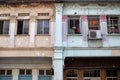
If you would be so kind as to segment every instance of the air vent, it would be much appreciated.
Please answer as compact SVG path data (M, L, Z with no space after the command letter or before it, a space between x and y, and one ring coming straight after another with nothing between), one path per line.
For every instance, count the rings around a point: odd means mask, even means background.
M0 14L0 17L6 17L10 16L10 14Z
M18 13L18 16L29 16L29 13Z
M90 30L89 33L89 39L102 39L100 30Z
M49 13L38 13L38 16L49 16Z

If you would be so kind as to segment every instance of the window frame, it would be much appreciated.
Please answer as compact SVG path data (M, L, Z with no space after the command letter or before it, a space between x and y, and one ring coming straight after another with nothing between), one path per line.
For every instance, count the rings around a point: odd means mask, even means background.
M36 33L37 35L49 35L50 34L50 19L37 19L37 28L36 28ZM45 33L45 26L44 25L45 25L45 21L48 21L48 25L47 25L48 27L47 28L48 29L48 32L47 33ZM40 24L40 21L42 21L42 27L40 27L40 25L38 26L38 24ZM40 31L39 28L42 28L42 30ZM38 27L39 27L39 28Z
M30 20L28 19L18 19L17 22L17 30L16 34L19 35L29 35L29 31L30 27L29 29L30 25ZM18 22L21 21L22 21L22 24L21 28L22 32L19 32L18 29L19 29L18 26L19 28ZM28 24L27 25L27 29L28 29L27 33L25 33L25 28L26 26L24 26L26 23L25 22L26 20Z
M12 74L12 69L0 69L0 71L3 70L5 71L4 74L0 74L1 75L7 76L11 76ZM8 71L11 71L10 75L9 73L8 75Z
M40 72L39 74L39 76L52 76L52 72L52 70L50 69L39 69L39 72L40 70L45 71L43 72L45 73L40 75ZM47 70L50 70L51 72L50 74L47 74Z
M19 74L19 75L32 75L32 71L32 69L19 69ZM27 74L27 70L30 70L31 72L30 74ZM20 72L22 70L24 70L24 73L22 74Z
M108 15L107 18L107 24L108 32L107 30L108 34L120 34L120 16L118 15ZM116 24L109 25L111 24L111 19L109 18L116 18L114 17L118 18L117 21L117 27L118 25L117 29L118 27L118 32L114 32L114 28L113 31L112 33L112 29L109 29L113 27L110 27ZM112 19L112 21L113 21L113 20ZM110 33L110 31L111 31L111 32Z
M88 29L91 30L100 30L100 20L99 16L95 15L90 15L87 17L88 21ZM89 19L96 19L97 22L98 20L98 25L96 26L90 26L89 23ZM90 29L91 28L93 29ZM94 29L95 28L97 29Z
M81 31L83 31L81 30L82 29L81 20L80 20L80 16L68 16L68 21L67 21L68 28L67 28L67 33L69 36L70 34L74 34L74 35L81 34L82 32ZM78 20L78 27L76 27L75 25L76 25L76 22L75 21L73 21L73 25L74 25L73 28L70 26L70 20ZM75 26L75 27L74 26Z
M76 79L77 80L79 75L78 74L78 70L74 69L68 69L66 72L66 80L71 79ZM76 76L67 76L67 73L70 71L75 71L76 72Z
M1 26L2 24L2 29L0 33L2 35L9 35L10 25L10 20L0 20L2 22ZM7 22L7 26L4 25L6 25L5 22Z
M107 69L106 72L106 80L109 78L113 80L115 78L118 80L118 70L116 69ZM107 76L107 70L116 70L117 72L117 76Z

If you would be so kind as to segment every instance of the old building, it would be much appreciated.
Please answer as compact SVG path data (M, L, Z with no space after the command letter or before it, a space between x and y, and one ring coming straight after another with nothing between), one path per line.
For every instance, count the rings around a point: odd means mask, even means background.
M120 1L118 0L61 0L61 3L55 4L56 10L56 36L55 40L54 67L54 80L120 80Z
M0 80L52 80L53 76L53 60L54 52L53 48L54 44L54 36L55 30L54 32L55 24L55 8L52 0L51 1L49 0L50 3L42 1L43 0L36 1L38 0L2 0L4 1L0 1Z

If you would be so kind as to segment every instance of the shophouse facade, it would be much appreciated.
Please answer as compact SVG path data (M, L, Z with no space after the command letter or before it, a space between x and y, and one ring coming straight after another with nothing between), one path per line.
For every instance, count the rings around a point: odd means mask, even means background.
M120 40L119 42L120 36L120 1L118 0L60 0L21 0L7 0L1 1L0 8L0 64L0 80L120 80Z
M53 78L53 64L54 48L53 50L54 44L54 36L55 30L54 32L55 24L55 8L52 0L51 3L47 3L43 1L39 1L39 3L37 0L33 1L27 0L16 0L18 1L10 0L6 0L0 2L0 48L0 80L52 80Z
M120 9L120 1L114 0L115 1L109 0L74 0L76 1L68 0L60 0L63 2L56 4L55 3L56 11L56 35L55 40L54 67L54 80L120 80L120 63L119 65L120 59Z

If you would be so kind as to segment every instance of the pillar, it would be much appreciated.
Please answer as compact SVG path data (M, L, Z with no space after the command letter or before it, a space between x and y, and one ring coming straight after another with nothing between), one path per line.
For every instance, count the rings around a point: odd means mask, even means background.
M38 80L39 70L37 69L33 69L32 72L32 80Z
M14 41L15 33L16 21L16 16L11 16L10 19L10 29L9 33L10 37L10 46L8 47L14 47Z
M101 80L106 80L106 70L105 69L102 69L100 70Z
M62 10L63 4L61 3L57 3L56 5L55 3L56 13L56 28L55 32L56 30L55 39L56 39L55 42L55 46L62 46Z
M35 45L35 33L36 29L35 31L36 27L36 16L31 16L30 19L30 28L29 32L30 36L30 47L34 47Z
M78 70L78 80L83 80L84 75L83 77L83 71L84 73L83 69L79 69L81 70Z
M18 80L19 74L19 69L13 69L12 72L13 80Z
M63 80L63 67L64 61L62 57L62 50L55 50L54 59L54 65L53 63L54 67L54 80Z

